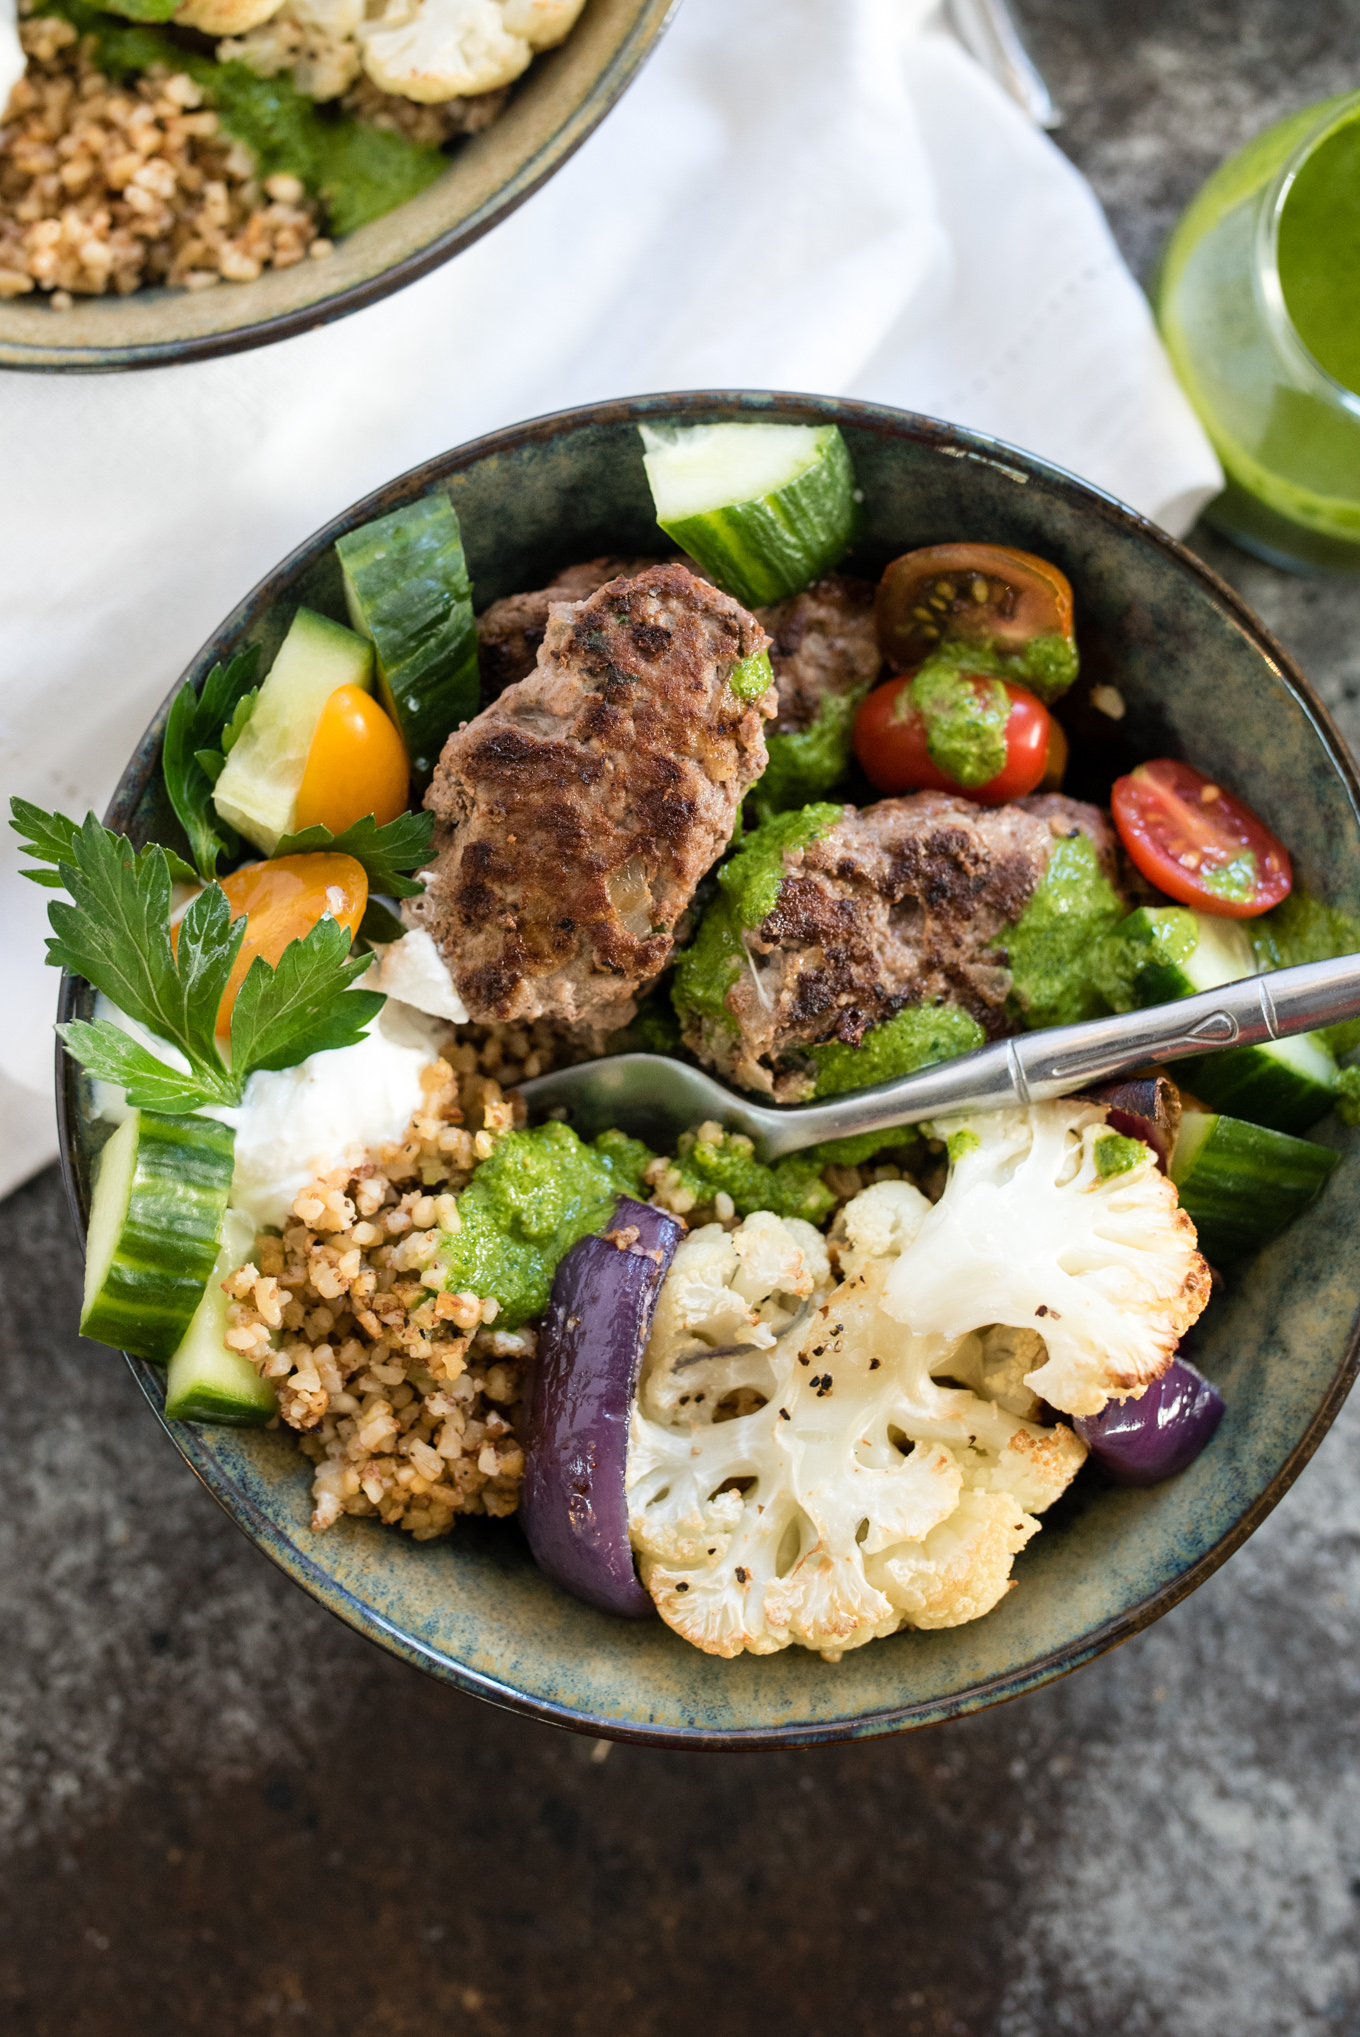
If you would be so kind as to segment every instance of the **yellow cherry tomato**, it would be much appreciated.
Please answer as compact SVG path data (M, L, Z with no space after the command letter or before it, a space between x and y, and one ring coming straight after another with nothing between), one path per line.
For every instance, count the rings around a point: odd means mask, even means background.
M409 763L400 733L376 700L355 685L337 687L325 702L309 749L296 809L296 831L319 824L338 834L369 813L383 826L406 810L409 786Z
M248 916L245 936L219 1007L216 1029L220 1036L228 1033L236 995L256 954L275 966L291 941L306 936L322 917L329 914L354 935L364 914L368 892L367 873L357 860L345 854L322 853L288 856L248 866L219 881L228 898L232 919Z

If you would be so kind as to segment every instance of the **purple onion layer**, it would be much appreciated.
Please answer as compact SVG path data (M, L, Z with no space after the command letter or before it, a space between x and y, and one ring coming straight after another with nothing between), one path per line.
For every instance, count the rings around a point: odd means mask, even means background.
M641 1360L647 1344L660 1290L684 1230L664 1212L624 1197L615 1211L607 1232L580 1240L559 1263L540 1335L526 1428L526 1468L518 1514L538 1567L567 1591L608 1613L639 1618L653 1613L652 1601L637 1578L628 1534L625 1476L630 1419Z
M1114 1481L1128 1486L1150 1486L1176 1475L1194 1461L1214 1435L1224 1412L1224 1402L1216 1388L1185 1360L1176 1357L1167 1371L1135 1400L1111 1401L1098 1416L1076 1418L1074 1426Z
M1140 1139L1152 1149L1161 1172L1167 1173L1179 1126L1181 1111L1179 1094L1173 1083L1164 1077L1137 1079L1105 1086L1093 1092L1093 1100L1105 1104L1109 1128L1124 1136Z

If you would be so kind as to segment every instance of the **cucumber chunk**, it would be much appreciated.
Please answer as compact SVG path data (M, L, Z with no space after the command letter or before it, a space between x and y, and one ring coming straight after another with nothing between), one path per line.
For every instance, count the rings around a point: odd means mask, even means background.
M336 542L353 629L375 644L379 697L402 733L416 780L429 780L448 734L479 711L480 699L478 648L469 581L457 515L445 494L435 493L357 529Z
M1335 1105L1339 1067L1321 1035L1312 1033L1186 1060L1179 1065L1187 1087L1214 1108L1284 1133L1303 1133L1325 1116Z
M98 1160L87 1240L82 1334L159 1363L167 1363L186 1334L214 1266L232 1177L235 1132L215 1120L193 1115L175 1116L134 1111L111 1137Z
M659 525L726 590L747 607L766 605L807 587L839 561L854 533L857 519L853 468L838 427L723 423L690 427L640 427L647 475Z
M1242 922L1179 908L1142 908L1127 917L1101 944L1093 972L1099 987L1116 1010L1144 1007L1215 989L1258 972L1251 941ZM1185 1086L1215 1109L1288 1134L1304 1132L1333 1108L1338 1068L1322 1035L1313 1033L1191 1058L1178 1064Z
M324 616L300 607L260 691L250 718L232 748L214 788L214 804L221 817L268 857L283 837L296 831L296 807L308 756L321 712L331 693L345 684L373 692L373 647L364 638Z
M1223 1265L1258 1249L1281 1232L1318 1195L1340 1156L1329 1148L1226 1115L1185 1110L1169 1171L1181 1204L1196 1225L1201 1253L1213 1264Z
M221 1283L252 1255L256 1227L237 1210L226 1211L221 1245L208 1282L184 1337L169 1363L164 1413L170 1419L206 1421L241 1426L263 1426L278 1412L275 1384L261 1377L247 1358L225 1345L229 1302Z

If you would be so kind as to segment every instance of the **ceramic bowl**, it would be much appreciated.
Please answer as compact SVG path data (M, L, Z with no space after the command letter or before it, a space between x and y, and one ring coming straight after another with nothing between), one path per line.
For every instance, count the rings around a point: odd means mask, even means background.
M418 196L339 241L329 259L266 273L255 282L196 293L155 287L124 297L77 298L71 309L56 315L40 292L0 303L0 366L44 370L101 370L168 365L261 346L311 329L376 301L427 273L488 232L536 191L582 144L622 94L656 43L680 0L590 0L565 43L536 60L493 126L459 146L443 175Z
M172 1424L174 1444L245 1533L321 1603L391 1652L468 1692L592 1734L695 1746L776 1746L880 1734L971 1712L1052 1680L1128 1637L1177 1603L1245 1540L1297 1476L1339 1409L1356 1369L1360 1255L1337 1246L1360 1225L1360 1159L1354 1138L1328 1125L1317 1133L1345 1150L1320 1203L1234 1278L1210 1311L1194 1355L1225 1395L1228 1411L1212 1447L1182 1476L1151 1491L1115 1491L1088 1470L1015 1564L1016 1589L985 1619L950 1631L904 1633L853 1652L833 1666L800 1649L726 1662L695 1652L657 1621L613 1621L556 1590L537 1572L513 1523L465 1522L449 1539L423 1545L382 1526L347 1520L320 1536L310 1531L309 1468L284 1435ZM333 542L345 531L437 485L447 487L461 517L479 604L545 582L555 567L605 551L646 552L657 544L636 426L638 418L838 420L865 496L864 564L872 568L909 546L956 538L1007 542L1057 561L1074 582L1086 673L1115 680L1128 707L1101 770L1116 771L1141 754L1184 754L1240 792L1289 844L1301 882L1360 914L1360 832L1355 771L1310 686L1233 593L1186 550L1116 502L1026 453L928 419L859 403L780 396L695 394L598 405L507 430L433 460L354 507L284 561L226 621L187 672L192 681L247 640L272 651L298 602L344 616ZM80 1075L66 1063L59 1078L63 1149L74 1209L82 1218L96 1140ZM160 812L155 776L164 709L132 759L111 808L110 821L142 839ZM161 1374L136 1361L132 1367L154 1407L162 1402ZM84 1010L85 986L66 985L67 1014Z

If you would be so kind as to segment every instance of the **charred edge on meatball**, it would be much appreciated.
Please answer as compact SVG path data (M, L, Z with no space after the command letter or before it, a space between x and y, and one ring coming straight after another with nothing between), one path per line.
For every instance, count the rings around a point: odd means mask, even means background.
M811 1091L806 1049L833 1040L857 1046L867 1032L909 1005L947 1001L969 1010L992 1039L1014 1029L1006 1008L1012 981L998 937L1020 917L1048 866L1055 839L1079 832L1093 840L1105 875L1118 884L1114 833L1099 809L1051 794L990 810L949 794L924 792L854 810L808 847L785 854L785 875L772 912L745 936L751 966L735 982L725 1002L738 1030L690 1016L684 1038L691 1049L730 1081L789 1102L803 1100Z
M474 1020L553 1018L599 1033L628 1023L639 992L670 959L674 930L701 877L728 845L742 800L766 765L763 721L775 710L773 689L752 704L738 699L727 682L735 665L767 648L767 633L736 601L674 562L607 582L582 603L553 605L536 668L447 741L425 804L436 814L435 859L424 896L406 906L411 923L428 927Z

